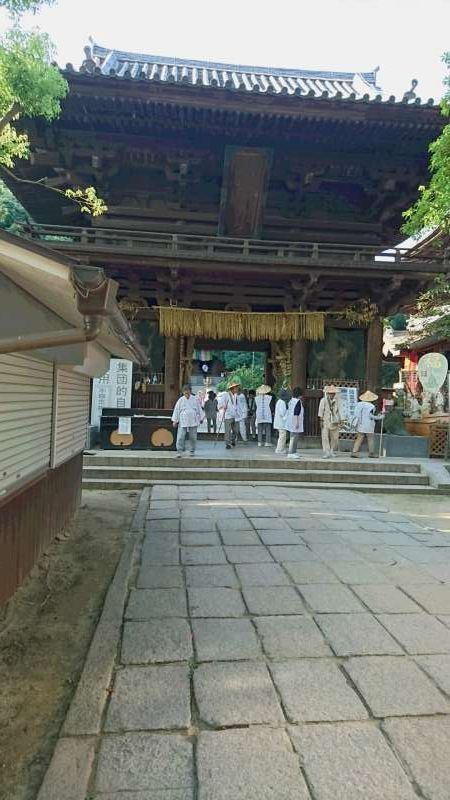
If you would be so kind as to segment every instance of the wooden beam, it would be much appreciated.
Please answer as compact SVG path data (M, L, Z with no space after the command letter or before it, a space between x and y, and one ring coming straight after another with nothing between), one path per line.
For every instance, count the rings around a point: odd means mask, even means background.
M224 173L219 221L219 233L228 236L248 236L256 239L260 233L271 160L271 151L260 148L243 148L227 147L225 155Z
M291 378L292 388L299 387L306 389L307 372L308 344L305 340L297 340L292 343L292 357Z
M165 381L164 402L165 408L172 408L178 399L180 392L179 382L180 370L180 339L177 337L167 337L165 341Z
M367 330L366 351L366 374L367 388L379 395L382 387L381 382L382 353L383 349L383 322L381 317L378 317L372 321Z

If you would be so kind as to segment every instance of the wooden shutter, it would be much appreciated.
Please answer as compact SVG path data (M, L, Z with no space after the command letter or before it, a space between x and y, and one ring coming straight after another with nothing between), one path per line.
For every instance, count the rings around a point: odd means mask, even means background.
M53 364L22 355L0 355L0 497L36 474L49 467L50 462L52 419L53 385Z
M72 371L55 368L54 422L51 465L55 467L66 461L83 450L86 445L88 419L89 415L90 381L88 377Z

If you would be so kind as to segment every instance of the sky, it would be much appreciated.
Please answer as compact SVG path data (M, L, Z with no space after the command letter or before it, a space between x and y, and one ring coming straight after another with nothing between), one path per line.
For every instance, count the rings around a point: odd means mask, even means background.
M410 87L412 78L418 79L417 95L425 99L442 97L442 81L447 71L440 58L450 47L450 0L282 0L278 2L262 0L226 0L222 3L203 0L112 0L57 0L56 5L43 10L35 18L28 14L24 20L26 27L38 26L49 33L57 48L59 65L70 62L79 67L89 36L105 47L152 54L256 65L312 69L317 68L360 72L380 67L378 82L385 91L401 97ZM7 16L0 11L0 29L7 27Z

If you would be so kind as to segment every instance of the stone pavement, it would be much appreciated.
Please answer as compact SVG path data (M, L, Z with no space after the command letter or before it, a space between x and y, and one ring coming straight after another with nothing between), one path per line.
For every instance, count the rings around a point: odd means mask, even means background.
M380 501L359 493L259 486L197 485L152 488L140 558L133 572L112 680L99 726L84 723L93 708L71 711L38 800L199 800L449 800L450 788L450 537L412 522L406 516L388 511ZM101 624L115 627L123 623L108 617Z

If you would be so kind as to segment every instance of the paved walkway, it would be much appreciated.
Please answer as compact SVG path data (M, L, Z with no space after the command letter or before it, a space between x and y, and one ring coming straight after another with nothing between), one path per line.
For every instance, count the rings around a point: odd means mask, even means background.
M193 485L152 489L141 555L131 582L112 685L99 730L68 725L58 747L63 760L51 767L40 800L194 800L449 800L450 789L450 536L419 526L402 514L389 512L380 500L357 493L286 488ZM89 789L80 794L55 789L64 771L64 756L83 764L76 774L79 788L89 779Z

